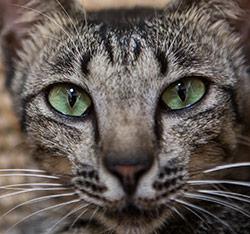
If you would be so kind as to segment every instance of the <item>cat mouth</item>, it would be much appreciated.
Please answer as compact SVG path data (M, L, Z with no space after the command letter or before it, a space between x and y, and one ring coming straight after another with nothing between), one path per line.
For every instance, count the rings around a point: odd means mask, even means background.
M129 201L127 201L124 206L116 209L111 209L105 213L105 215L108 219L115 220L119 220L120 223L124 222L129 223L132 225L137 225L142 222L145 223L152 222L156 220L154 219L160 218L163 214L165 210L163 207L147 208L143 208L138 206L135 202Z

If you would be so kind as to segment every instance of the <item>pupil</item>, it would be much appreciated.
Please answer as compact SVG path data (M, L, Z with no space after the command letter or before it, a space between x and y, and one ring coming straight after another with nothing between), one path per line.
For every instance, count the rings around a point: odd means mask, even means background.
M77 100L77 96L78 98L77 92L75 88L70 88L68 94L68 100L69 104L71 107L72 108L73 108Z
M177 92L180 98L183 102L186 100L186 94L187 90L185 85L182 81L181 83L179 83L177 88Z

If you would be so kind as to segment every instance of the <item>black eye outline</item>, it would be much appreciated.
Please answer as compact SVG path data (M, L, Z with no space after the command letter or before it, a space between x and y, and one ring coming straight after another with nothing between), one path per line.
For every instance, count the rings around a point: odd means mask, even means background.
M60 83L55 83L48 86L45 90L45 98L47 106L49 106L49 109L55 114L65 119L72 120L81 120L87 118L92 112L94 108L94 103L90 94L85 90L81 87L79 87L79 86L69 82L63 83L65 82L58 82ZM55 108L52 105L49 100L49 95L53 88L57 87L58 86L69 86L69 88L73 88L77 90L86 94L90 100L91 104L81 116L75 116L67 115L59 111Z
M203 76L195 76L190 75L192 76L183 77L172 83L163 88L159 97L159 101L161 110L164 112L178 113L182 113L188 111L192 109L201 103L207 95L210 89L210 86L212 82L207 78ZM179 84L180 83L189 80L193 80L191 79L196 79L202 81L205 87L205 91L201 98L199 100L192 104L186 107L180 109L176 109L176 110L170 108L162 99L162 98L164 94L167 90L168 89Z

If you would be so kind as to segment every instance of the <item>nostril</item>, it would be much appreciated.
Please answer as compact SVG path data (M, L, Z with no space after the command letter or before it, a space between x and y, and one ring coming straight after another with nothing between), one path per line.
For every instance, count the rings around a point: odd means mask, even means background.
M132 195L134 193L137 186L138 182L140 178L147 170L147 168L142 165L116 165L118 166L113 166L110 171L111 173L117 177L120 181L122 185L124 190L128 195Z
M153 160L153 158L152 158L147 155L146 155L142 157L130 157L117 157L110 155L104 159L104 164L107 170L112 174L118 178L124 190L128 195L132 195L135 192L138 182L143 175L149 170L152 164Z
M113 168L113 169L115 173L122 177L127 178L134 178L139 172L143 170L143 166L139 165L118 165Z

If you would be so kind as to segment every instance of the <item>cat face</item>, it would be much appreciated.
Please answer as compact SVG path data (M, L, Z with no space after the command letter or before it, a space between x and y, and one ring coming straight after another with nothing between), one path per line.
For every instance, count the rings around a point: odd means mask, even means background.
M226 19L230 14L226 11L230 4L221 5L214 1L170 6L165 11L146 9L107 11L85 14L83 9L74 3L63 6L68 10L67 14L60 7L56 1L49 1L48 5L40 4L30 6L25 10L36 7L42 14L28 10L28 22L21 22L11 34L8 30L4 50L13 56L8 60L7 82L12 94L16 108L28 140L33 149L33 156L40 168L60 177L65 184L71 184L83 203L99 208L96 220L120 233L125 229L133 231L139 230L143 233L153 231L169 218L171 209L176 204L176 200L184 197L185 192L195 190L194 181L207 178L206 169L228 162L233 162L237 144L236 138L241 128L241 107L238 101L239 94L237 89L242 73L242 58L238 40ZM15 39L19 31L19 40L10 45L10 38ZM24 28L30 28L20 35Z

